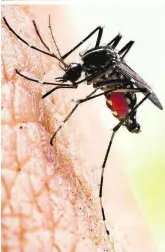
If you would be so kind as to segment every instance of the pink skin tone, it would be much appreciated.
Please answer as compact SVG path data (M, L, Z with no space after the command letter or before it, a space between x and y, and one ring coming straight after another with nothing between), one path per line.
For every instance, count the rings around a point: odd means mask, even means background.
M152 252L156 251L152 240L130 190L127 179L122 169L117 151L113 151L113 158L107 164L108 173L106 179L103 197L108 200L105 205L105 210L108 217L108 226L112 234L112 242L108 242L101 219L101 214L98 197L99 188L93 176L93 172L100 176L99 164L102 160L109 136L98 116L97 110L99 102L92 103L79 109L67 125L62 129L52 147L49 142L51 136L62 120L74 105L69 101L73 98L82 98L87 94L84 86L75 91L59 91L42 101L41 97L49 87L27 81L14 73L16 68L32 77L54 81L54 78L61 75L56 60L50 58L32 50L15 38L2 23L2 38L2 158L2 251L9 251L80 251L104 251L113 247L115 252L118 245L123 251ZM61 49L65 52L74 45L74 37L69 36L70 32L66 27L70 25L66 7L46 6L3 6L2 13L14 29L26 40L31 44L43 48L34 31L31 20L35 19L46 43L54 47L48 32L48 13L52 18L53 29ZM63 38L61 32L64 28L68 41Z

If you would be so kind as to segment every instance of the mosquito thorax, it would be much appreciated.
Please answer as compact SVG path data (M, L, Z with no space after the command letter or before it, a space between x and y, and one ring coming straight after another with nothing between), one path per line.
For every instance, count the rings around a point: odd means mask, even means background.
M100 72L104 70L113 64L116 58L116 53L108 48L104 47L99 47L101 48L97 48L91 49L87 51L82 55L81 54L81 58L83 62L83 70L88 74L95 74L95 72Z
M80 63L73 63L69 64L69 65L66 70L66 72L63 77L64 82L65 81L69 81L74 82L78 80L81 76L82 71L82 67Z

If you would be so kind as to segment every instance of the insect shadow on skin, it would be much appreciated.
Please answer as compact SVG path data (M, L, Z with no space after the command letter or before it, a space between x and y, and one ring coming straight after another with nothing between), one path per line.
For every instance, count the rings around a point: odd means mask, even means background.
M62 88L63 89L67 88L76 89L82 83L86 81L87 85L93 84L94 91L83 99L76 101L76 104L53 135L49 143L53 146L53 141L57 134L75 111L79 105L90 100L98 97L104 95L106 100L107 107L111 110L113 115L119 120L119 123L113 128L108 147L103 161L100 184L99 194L102 216L106 232L109 238L110 233L107 227L104 209L102 201L102 193L105 167L115 134L123 124L131 133L140 133L140 126L136 119L136 113L137 109L144 101L148 99L160 109L163 109L159 100L148 84L133 70L125 62L124 58L134 43L134 41L129 41L124 47L119 50L115 50L122 37L119 33L105 46L101 46L100 44L103 32L103 27L99 26L95 29L79 43L68 52L62 55L56 43L52 30L50 16L49 17L49 27L51 35L57 50L58 56L54 54L42 39L34 19L32 22L37 35L43 45L47 51L44 51L36 47L31 45L15 32L8 23L5 17L2 18L9 30L21 41L31 48L42 53L54 58L59 61L59 67L65 72L63 76L55 78L56 82L43 82L39 80L28 77L23 74L16 69L16 73L22 77L28 80L45 85L51 85L55 87L42 96L42 100L55 91ZM91 49L80 55L83 64L75 63L66 64L64 60L74 51L96 33L97 33L96 45ZM137 103L136 93L140 92L144 94L143 99ZM82 73L85 73L85 78L81 78ZM100 89L102 93L95 94Z

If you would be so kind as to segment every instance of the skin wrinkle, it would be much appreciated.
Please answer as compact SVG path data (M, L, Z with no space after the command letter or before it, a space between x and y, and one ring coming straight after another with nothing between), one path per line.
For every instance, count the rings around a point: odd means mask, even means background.
M95 232L99 232L98 217L95 216L96 210L92 202L92 197L89 187L79 171L78 174L74 169L73 161L69 152L69 143L65 134L59 136L55 147L50 147L49 142L51 134L54 130L55 115L52 115L53 109L49 110L52 103L53 97L47 98L47 101L41 101L41 89L48 89L22 79L15 74L14 69L18 67L22 70L42 79L43 73L50 71L50 66L42 63L43 57L39 53L35 52L28 48L16 39L2 24L3 28L2 50L3 54L2 60L3 68L2 91L5 95L2 96L2 105L6 111L2 116L2 148L3 152L2 173L2 187L4 191L2 206L2 235L3 251L25 251L83 251L88 248L88 251L95 251L96 247L95 242L99 247L103 242L101 238L96 236L91 229L90 224L95 230ZM25 33L24 38L28 40L31 38L25 36L30 33L32 42L42 48L32 29L30 13L30 9L24 6L23 13L21 6L3 6L3 14L9 22L21 35ZM62 109L57 107L61 99L60 92L56 95L55 105L58 112L63 116L68 112L70 106L66 105ZM25 20L19 24L23 29L18 29L18 20ZM12 137L7 132L7 126L10 130ZM64 95L61 100L65 103ZM14 163L9 157L13 156ZM14 224L15 220L17 223L16 227Z

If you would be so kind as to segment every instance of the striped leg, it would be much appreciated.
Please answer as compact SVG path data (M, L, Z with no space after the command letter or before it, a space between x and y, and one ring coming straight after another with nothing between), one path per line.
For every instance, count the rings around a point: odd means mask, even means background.
M102 198L103 183L104 175L105 168L109 153L110 153L110 151L115 134L123 124L137 109L145 100L149 97L150 93L147 93L143 99L136 105L126 117L122 120L113 128L113 132L111 136L110 140L105 156L102 167L101 179L100 186L99 194L101 210L102 212L102 216L105 228L107 234L109 239L110 239L109 234L110 236L110 233L107 227L106 223L106 219L103 205Z

